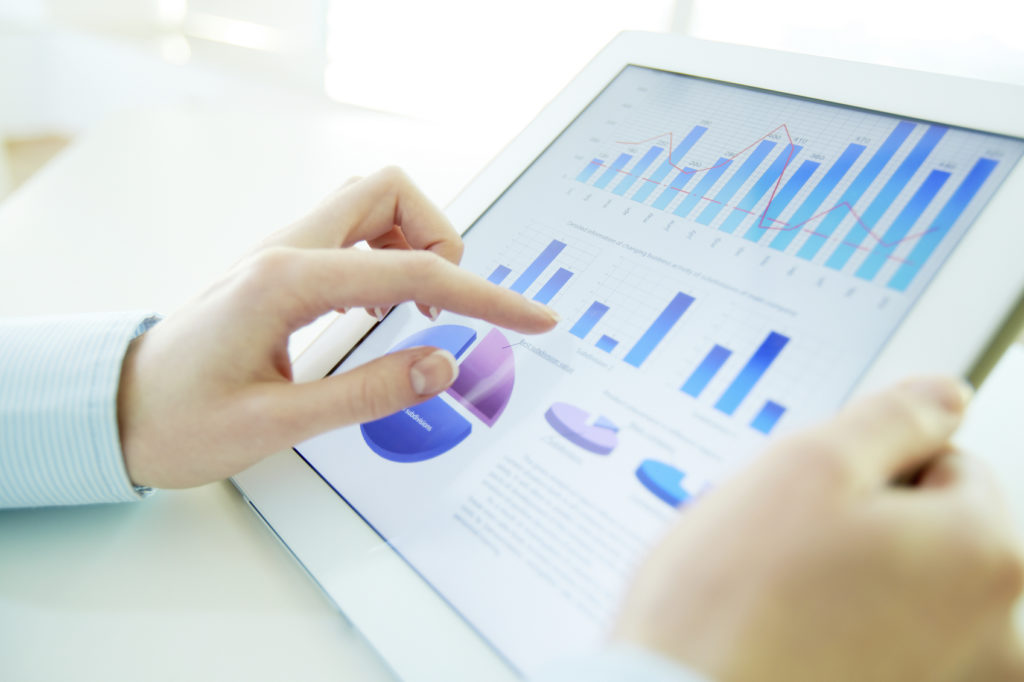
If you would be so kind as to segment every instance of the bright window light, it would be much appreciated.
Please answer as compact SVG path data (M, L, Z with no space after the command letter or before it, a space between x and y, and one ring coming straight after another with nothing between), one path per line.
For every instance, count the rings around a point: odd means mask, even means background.
M324 89L333 100L430 119L503 129L503 135L526 123L612 37L624 29L664 31L671 27L675 0L634 0L628 3L608 0L526 0L502 4L463 0L364 2L330 0L326 30L327 64Z
M688 27L694 36L710 39L996 80L1024 83L1024 45L1019 36L1024 20L1024 4L1002 0L973 0L967 6L960 0L859 0L855 2L823 2L819 0L777 0L768 4L745 0L692 0L692 13Z

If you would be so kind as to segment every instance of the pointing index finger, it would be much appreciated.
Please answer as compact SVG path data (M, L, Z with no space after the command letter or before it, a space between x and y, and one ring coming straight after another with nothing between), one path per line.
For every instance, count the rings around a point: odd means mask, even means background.
M429 252L397 250L368 250L340 249L293 251L294 257L302 260L300 266L289 268L290 276L300 280L291 282L290 290L307 292L309 315L340 308L363 307L384 309L405 301L414 301L422 307L431 307L485 320L497 325L526 333L538 333L550 330L559 320L557 314L545 305L532 301L508 289L500 287Z

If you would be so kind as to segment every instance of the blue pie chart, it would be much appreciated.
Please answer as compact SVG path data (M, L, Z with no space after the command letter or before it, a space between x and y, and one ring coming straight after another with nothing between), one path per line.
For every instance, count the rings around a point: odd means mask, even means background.
M472 425L438 396L425 402L376 420L362 424L360 428L366 443L376 454L387 460L403 463L419 462L433 458L455 447L471 433ZM395 346L388 352L394 352L418 346L433 346L450 351L457 359L472 345L477 335L473 329L460 325L441 325L417 332Z
M514 385L514 354L506 337L498 329L491 329L478 343L476 331L466 326L449 324L427 328L408 337L389 351L394 352L417 346L432 346L447 350L458 360L475 344L475 348L460 362L458 376L446 393L489 428L493 426L508 404ZM409 463L428 460L452 449L468 437L473 425L439 395L424 402L380 419L362 424L361 431L367 445L380 457L394 462Z
M686 475L684 472L666 463L649 459L643 461L636 470L636 476L646 489L667 504L673 507L678 507L690 500L691 494L682 488L682 482Z

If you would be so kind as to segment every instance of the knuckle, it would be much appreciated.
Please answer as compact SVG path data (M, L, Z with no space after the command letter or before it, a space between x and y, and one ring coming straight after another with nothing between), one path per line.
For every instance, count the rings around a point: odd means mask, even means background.
M284 276L291 267L294 257L294 250L286 247L275 246L260 251L250 258L246 267L247 278L259 281L264 281L268 279L278 279Z
M935 432L934 425L927 412L918 401L913 400L903 392L888 392L882 399L879 407L890 420L903 425L917 437L929 437Z
M805 473L813 476L820 480L841 481L850 477L853 467L851 454L843 439L832 437L823 429L815 429L781 442L779 446L785 449L787 457L793 465Z
M959 557L964 572L970 571L984 587L986 592L998 600L1016 600L1024 588L1024 553L1019 545L1009 533L993 528L993 521L990 517L975 518L967 511L951 532L952 557Z
M456 262L460 262L464 254L465 247L464 242L460 239L456 239L452 244L452 251Z
M1014 600L1018 598L1024 589L1024 554L1019 546L1015 545L1001 552L997 561L995 582L1001 594L1005 595Z
M396 411L396 407L390 398L392 394L383 382L373 381L368 377L361 381L358 390L353 392L352 396L360 403L354 407L353 413L368 415L369 420L375 420L388 415Z
M407 266L409 274L415 279L419 281L428 280L441 275L442 261L441 257L430 252L422 251L413 251L408 253L408 257L409 261Z
M411 184L409 177L405 171L400 167L396 165L387 165L374 174L376 178L384 184L391 187L401 187Z

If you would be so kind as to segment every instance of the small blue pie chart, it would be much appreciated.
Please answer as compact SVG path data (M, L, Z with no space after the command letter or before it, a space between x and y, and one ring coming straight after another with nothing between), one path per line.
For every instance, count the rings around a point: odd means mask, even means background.
M692 495L682 488L682 482L686 475L684 472L666 463L649 459L643 461L635 472L637 478L644 486L650 492L667 504L673 507L678 507L690 500Z

